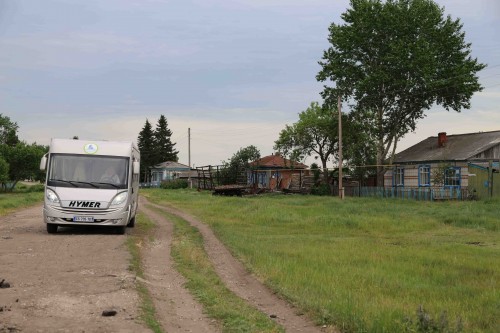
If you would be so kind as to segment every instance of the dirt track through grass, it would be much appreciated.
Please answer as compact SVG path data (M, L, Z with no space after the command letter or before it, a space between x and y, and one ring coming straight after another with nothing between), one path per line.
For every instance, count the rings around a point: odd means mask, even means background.
M159 321L166 332L177 332L181 331L192 332L218 332L222 331L203 313L203 308L184 287L186 279L174 269L174 264L170 256L173 230L172 223L168 222L162 216L141 203L140 210L150 218L156 222L155 233L154 237L150 243L141 245L142 248L141 253L143 258L145 282L153 298L155 308Z
M262 312L275 318L276 322L285 328L286 332L336 332L333 327L321 329L310 320L304 316L297 313L297 309L278 297L246 270L242 263L235 259L222 243L218 240L210 228L205 224L188 214L168 206L153 204L142 198L142 204L147 203L152 206L179 217L186 221L192 226L199 230L203 238L206 252L212 262L217 273L227 287L234 293Z

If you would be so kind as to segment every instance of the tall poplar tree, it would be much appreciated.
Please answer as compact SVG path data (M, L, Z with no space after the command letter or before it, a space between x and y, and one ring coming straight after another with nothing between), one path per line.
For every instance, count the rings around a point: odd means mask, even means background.
M336 105L338 96L352 104L352 112L361 112L372 117L367 123L375 130L378 186L383 185L384 165L395 153L398 141L407 133L416 129L417 121L425 116L424 112L436 104L448 110L459 111L470 108L470 101L474 93L482 90L476 73L486 67L471 56L471 44L466 42L462 23L444 15L444 10L431 0L350 0L351 8L341 15L345 23L341 25L331 24L328 39L331 45L324 53L320 64L322 69L317 76L318 81L331 81L335 86L325 86L321 95L330 106Z
M154 160L155 164L167 161L178 161L178 151L174 150L175 143L171 142L172 131L168 127L168 123L166 117L163 115L161 115L156 126L154 133L154 140L155 144L154 151Z

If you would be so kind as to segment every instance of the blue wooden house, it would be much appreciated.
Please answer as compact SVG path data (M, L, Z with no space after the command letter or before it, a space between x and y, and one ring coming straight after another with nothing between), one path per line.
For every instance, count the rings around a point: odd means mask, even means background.
M162 181L169 181L181 178L183 178L182 176L189 173L191 169L189 166L177 162L171 161L167 161L156 165L151 168L151 186L156 187L160 185Z

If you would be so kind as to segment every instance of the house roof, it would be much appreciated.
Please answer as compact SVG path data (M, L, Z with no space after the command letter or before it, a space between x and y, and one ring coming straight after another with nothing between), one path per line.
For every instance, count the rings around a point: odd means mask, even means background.
M453 135L447 135L444 147L439 147L438 142L438 136L432 136L395 155L394 163L414 162L433 161L464 161L472 158L496 145L500 145L500 131L493 131L491 132L483 132Z
M250 163L251 168L252 167L278 168L283 169L291 168L298 169L306 169L309 167L302 163L289 160L284 158L278 154L274 154L267 156L263 157L255 161Z
M186 165L177 162L171 161L166 161L151 167L154 169L163 169L176 171L179 170L190 170L190 167Z

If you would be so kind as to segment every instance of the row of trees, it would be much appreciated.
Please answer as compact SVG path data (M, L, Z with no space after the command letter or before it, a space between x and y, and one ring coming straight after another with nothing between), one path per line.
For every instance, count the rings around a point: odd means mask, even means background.
M43 180L45 175L39 169L40 161L43 155L48 152L48 147L34 143L30 144L23 141L19 140L17 133L19 126L7 116L0 114L0 183L2 191L8 191L12 190L18 181L27 179L36 180Z
M141 153L141 181L148 181L150 176L150 168L160 163L167 161L178 161L178 151L174 148L176 144L171 141L172 132L168 127L168 123L165 116L161 115L156 125L156 127L153 131L152 125L147 118L146 121L138 137L138 147Z
M324 100L322 105L313 102L307 110L299 114L299 121L283 129L274 147L294 160L313 153L319 158L324 169L328 160L336 161L338 157L338 115L337 104L339 97L350 112L342 117L346 161L359 165L376 164L377 184L383 186L384 165L391 164L399 141L409 132L415 131L418 120L425 117L425 111L437 104L448 110L459 111L470 108L470 100L474 93L482 90L477 73L487 66L471 56L471 44L467 44L460 20L444 15L444 9L431 0L351 0L350 7L342 16L343 24L330 24L328 41L331 45L324 53L320 64L322 68L316 77L318 81L326 83L321 94Z

